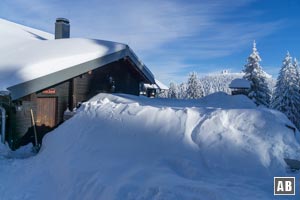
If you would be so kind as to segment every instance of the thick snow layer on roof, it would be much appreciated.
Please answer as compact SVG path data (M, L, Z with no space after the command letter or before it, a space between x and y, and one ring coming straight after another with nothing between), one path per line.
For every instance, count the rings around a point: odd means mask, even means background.
M49 39L49 35L43 32L2 20L0 20L0 75L0 90L6 90L8 87L40 77L68 68L74 65L79 64L125 49L126 45L118 43L100 40L84 39L77 38L53 40L43 40L45 39Z
M158 87L162 90L168 90L169 89L166 85L159 81L160 80L155 79L155 81Z
M29 40L29 41L36 40L50 40L55 38L52 34L32 28L11 22L0 18L0 32L1 48L7 46L15 45L18 44L22 45L21 44Z
M229 86L231 88L250 88L250 83L249 81L245 79L238 78L233 80L232 81Z
M146 88L157 89L164 90L168 90L169 88L158 80L156 78L155 80L155 84L144 84L145 89Z
M75 116L47 135L43 142L43 146L39 154L33 158L19 160L0 157L0 191L2 199L121 199L220 199L224 200L257 199L274 199L273 190L273 176L291 176L285 169L284 157L299 159L299 153L300 147L294 136L294 132L284 126L291 123L283 114L273 110L257 108L252 101L243 96L232 96L219 93L197 100L152 99L127 95L118 95L100 94L83 104ZM292 174L299 180L300 174ZM14 156L6 152L6 156Z
M155 84L144 84L144 88L147 89L158 89L158 86Z

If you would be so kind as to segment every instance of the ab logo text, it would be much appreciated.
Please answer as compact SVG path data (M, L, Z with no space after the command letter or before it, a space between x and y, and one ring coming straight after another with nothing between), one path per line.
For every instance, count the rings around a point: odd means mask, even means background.
M274 195L295 195L295 177L274 177Z

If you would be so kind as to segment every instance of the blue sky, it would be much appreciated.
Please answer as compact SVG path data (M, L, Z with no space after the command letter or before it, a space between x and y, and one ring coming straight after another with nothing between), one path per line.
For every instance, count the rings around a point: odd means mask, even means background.
M171 81L180 82L185 81L189 72L194 71L198 72L200 76L211 73L218 73L224 69L228 69L232 72L238 72L242 70L248 56L251 52L253 39L257 41L257 47L262 59L261 64L264 70L276 77L284 57L287 51L300 60L300 26L299 21L300 1L296 0L206 0L148 0L129 0L125 1L117 0L87 0L83 1L75 0L46 0L0 0L0 17L12 21L52 33L54 32L54 22L56 17L64 17L69 19L71 23L71 37L80 37L93 38L116 41L128 44L140 58L154 73L157 78L167 84Z

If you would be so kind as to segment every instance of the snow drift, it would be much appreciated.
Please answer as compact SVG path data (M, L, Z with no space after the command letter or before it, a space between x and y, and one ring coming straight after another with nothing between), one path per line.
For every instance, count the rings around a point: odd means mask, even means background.
M75 116L47 135L44 140L42 149L37 156L22 160L12 159L8 161L0 158L0 174L3 181L0 185L0 192L3 198L10 199L190 199L273 199L273 176L283 176L287 175L284 157L299 159L299 151L300 147L292 131L284 125L292 125L284 115L276 111L262 108L257 109L255 105L244 96L230 96L223 93L217 93L198 100L152 99L127 95L119 95L99 94L83 105Z

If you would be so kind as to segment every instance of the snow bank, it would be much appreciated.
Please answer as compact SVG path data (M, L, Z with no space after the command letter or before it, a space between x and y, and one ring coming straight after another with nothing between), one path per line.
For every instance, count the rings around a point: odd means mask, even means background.
M294 137L294 133L284 125L291 125L285 116L278 112L266 109L257 109L253 103L244 96L230 96L223 93L218 93L199 100L188 100L152 99L127 95L118 95L100 94L83 104L75 116L47 135L43 142L43 147L37 156L24 160L14 160L0 166L0 175L6 180L10 180L23 177L17 181L9 181L5 184L0 184L0 192L3 198L8 199L138 199L237 199L273 199L273 176L287 175L283 158L286 157L299 159L299 146Z

